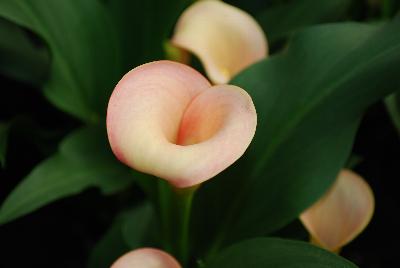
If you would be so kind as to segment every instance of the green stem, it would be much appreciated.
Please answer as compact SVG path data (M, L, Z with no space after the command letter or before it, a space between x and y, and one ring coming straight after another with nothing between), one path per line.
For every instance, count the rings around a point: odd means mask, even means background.
M192 202L194 194L198 186L191 187L182 189L173 187L164 181L160 180L158 186L158 191L159 209L160 215L162 236L164 249L175 256L179 260L184 268L189 259L189 231Z
M160 217L161 233L163 245L164 249L169 252L172 252L173 250L171 235L171 193L169 185L163 180L158 180L158 203Z
M174 209L175 226L176 234L175 253L177 257L181 262L184 267L187 264L189 256L189 231L191 210L193 197L197 187L190 187L192 188L178 189L174 189L173 209Z

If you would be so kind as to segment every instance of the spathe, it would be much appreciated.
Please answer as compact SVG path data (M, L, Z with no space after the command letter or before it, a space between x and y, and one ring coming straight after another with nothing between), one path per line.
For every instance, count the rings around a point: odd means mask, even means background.
M123 77L116 87L110 99L107 114L107 130L110 144L114 153L123 163L137 170L157 176L166 180L176 187L183 188L197 185L213 177L236 161L245 151L249 145L255 133L257 118L255 108L250 96L241 88L230 85L212 86L200 73L185 65L170 61L157 61L140 66L131 71Z
M180 264L173 257L167 253L163 251L157 249L151 248L141 248L127 253L118 259L110 268L181 268Z
M263 31L254 18L242 10L221 1L211 0L204 0L196 2L183 12L176 25L172 40L172 44L189 51L196 55L203 64L206 72L211 81L216 84L225 84L235 75L250 65L266 57L268 53L268 47L267 40Z
M342 170L339 174L337 179L333 185L323 197L313 205L300 215L300 219L310 234L312 242L330 251L337 251L352 240L363 231L368 224L372 217L374 209L374 198L372 190L362 177L350 170Z

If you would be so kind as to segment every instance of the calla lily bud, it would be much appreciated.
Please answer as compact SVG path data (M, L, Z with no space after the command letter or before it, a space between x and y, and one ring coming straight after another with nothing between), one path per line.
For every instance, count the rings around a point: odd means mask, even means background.
M303 224L309 232L311 236L311 241L315 244L333 252L338 252L341 248L352 240L363 231L370 221L372 217L374 209L374 198L372 190L362 177L355 173L349 170L342 170L334 184L323 197L307 210L301 214L300 218Z
M107 114L107 127L109 142L114 153L120 161L137 170L165 179L177 188L183 188L197 185L213 177L236 161L245 151L249 145L255 133L257 118L255 108L251 98L243 89L230 85L213 86L199 73L190 67L176 62L168 61L159 61L150 63L137 67L124 76L118 84L113 92L109 102Z
M142 248L127 253L118 259L110 268L181 268L180 264L173 257L167 253L163 251L157 249L149 248Z
M213 0L204 0L196 2L183 12L176 25L175 31L172 39L172 43L195 54L202 62L209 78L214 84L225 84L235 75L248 66L266 57L268 52L268 47L267 40L263 31L254 18L245 12L235 7L219 1Z

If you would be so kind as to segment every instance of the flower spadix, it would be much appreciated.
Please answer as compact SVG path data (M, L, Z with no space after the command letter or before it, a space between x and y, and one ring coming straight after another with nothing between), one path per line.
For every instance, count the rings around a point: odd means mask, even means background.
M349 170L342 170L339 174L334 184L323 197L307 210L301 214L300 218L303 224L311 235L311 241L317 245L331 251L339 251L341 247L353 240L368 224L373 214L374 208L374 198L372 190L362 177Z
M196 2L183 12L176 25L174 34L172 38L172 43L179 47L189 51L196 55L202 62L209 78L213 82L217 84L222 84L226 83L236 74L248 66L266 57L268 52L268 47L266 38L264 32L254 19L247 13L235 7L216 0L204 0Z
M175 186L181 188L193 186L210 179L236 161L245 151L254 136L257 121L255 108L250 96L241 88L230 85L213 86L199 73L186 65L169 61L158 61L139 66L125 75L118 84L113 92L109 102L107 114L107 128L109 140L114 153L120 161L135 169L165 179Z
M118 259L110 268L181 268L180 264L173 257L167 253L163 251L157 249L151 248L142 248L127 253Z

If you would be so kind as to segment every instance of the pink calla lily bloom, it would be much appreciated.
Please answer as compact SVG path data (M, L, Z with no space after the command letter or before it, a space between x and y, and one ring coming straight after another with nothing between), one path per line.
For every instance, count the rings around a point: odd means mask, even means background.
M255 108L251 98L243 89L232 85L225 85L213 86L199 73L186 65L170 61L157 61L140 66L127 73L118 84L113 92L109 102L107 114L107 128L110 145L114 153L120 161L139 171L157 176L166 180L176 187L183 188L197 185L215 176L236 161L246 150L255 134L257 119Z
M178 21L171 41L174 45L185 50L189 51L197 56L203 64L208 76L213 83L218 84L225 84L235 75L250 65L266 57L268 53L268 46L266 37L263 31L254 18L242 10L221 1L213 0L204 0L196 2L183 12Z
M141 248L127 253L118 259L110 268L181 268L180 264L173 257L167 253L163 251L157 249L151 248Z
M338 252L341 248L352 240L363 231L370 221L372 217L374 209L374 198L372 190L362 177L350 170L342 170L333 186L328 191L320 200L301 214L300 219L311 235L311 241L317 245L331 251Z

